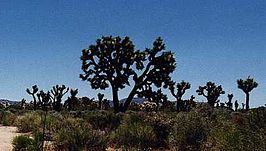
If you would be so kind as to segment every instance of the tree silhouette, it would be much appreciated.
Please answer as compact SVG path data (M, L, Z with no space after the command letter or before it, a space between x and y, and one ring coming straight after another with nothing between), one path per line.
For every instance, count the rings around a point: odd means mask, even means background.
M43 125L42 130L43 130L42 133L42 141L41 150L43 150L45 138L46 122L48 109L48 105L49 107L51 103L50 98L51 97L50 94L49 90L46 94L45 92L41 90L37 95L38 96L38 100L41 105L41 108L44 112L44 117L42 123L43 121L42 125L43 123L42 127Z
M64 105L68 110L76 110L78 108L79 104L80 103L78 98L76 96L78 93L78 89L71 89L70 92L71 96L69 97L68 98L65 102Z
M219 101L217 101L219 97L221 94L225 94L225 93L222 89L221 85L217 86L216 87L215 83L208 81L210 82L207 82L206 86L199 86L199 89L195 91L199 94L197 95L202 95L207 98L208 104L212 107L214 107L214 104L218 102Z
M82 50L82 54L81 58L82 62L82 69L84 73L79 75L81 79L90 82L92 89L105 89L111 86L114 108L114 112L125 112L130 104L133 98L141 88L148 84L152 84L156 87L161 87L163 83L166 88L167 84L172 78L168 75L173 72L175 68L175 60L172 52L168 51L164 51L165 49L165 45L161 38L157 38L153 44L153 47L150 49L147 48L143 51L135 50L133 43L128 36L123 39L117 37L107 36L97 40L95 45L90 45L88 49ZM130 91L126 100L124 103L120 103L118 96L119 90L124 89L126 85L130 85L129 80L133 82L131 91Z
M99 103L98 109L101 110L102 110L102 106L103 102L104 94L100 93L98 93L98 96L97 94Z
M246 110L249 110L249 106L250 92L259 85L257 84L259 83L255 82L255 80L249 77L245 80L241 79L237 80L238 88L242 90L246 95Z
M54 86L53 87L50 91L51 94L50 97L53 101L52 106L53 104L53 109L56 111L61 111L61 105L62 107L61 101L62 103L62 98L69 90L69 88L66 88L65 85L60 86L58 85Z
M232 104L233 94L228 94L228 102L226 102L227 108L228 106L231 110L233 107L233 102Z
M38 88L37 85L33 85L35 86L32 86L32 93L27 87L26 92L33 97L33 102L34 110L38 109L37 108L37 103L35 94L38 92Z
M178 112L181 111L182 108L185 108L183 107L184 103L182 100L182 97L187 89L190 89L191 86L189 82L181 81L181 82L176 84L174 83L170 84L169 88L171 93L176 99L177 105L176 103L176 108ZM176 93L175 91L176 89Z

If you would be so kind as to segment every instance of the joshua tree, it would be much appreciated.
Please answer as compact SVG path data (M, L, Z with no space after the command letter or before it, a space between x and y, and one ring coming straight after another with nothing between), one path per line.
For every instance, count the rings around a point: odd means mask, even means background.
M34 110L38 109L37 108L36 96L34 95L38 92L38 88L37 85L33 85L35 86L32 86L32 93L27 87L26 92L33 97L33 102Z
M71 89L70 92L71 96L69 97L68 98L65 102L64 105L68 110L73 110L77 109L77 107L79 104L79 100L76 96L78 93L78 89Z
M178 112L182 109L184 104L182 100L182 97L187 89L190 89L191 86L190 83L183 81L182 80L179 84L178 82L175 86L175 83L171 83L169 87L171 93L176 99L177 104L175 105L177 105L176 108ZM176 94L175 92L176 89Z
M245 80L241 79L237 80L238 88L242 90L246 95L246 110L249 110L249 101L250 97L249 99L250 93L251 91L259 85L257 84L259 83L255 82L255 80L249 77Z
M168 51L163 51L165 50L165 46L161 38L156 39L153 44L153 48L149 49L147 48L143 51L135 50L133 43L128 36L124 38L108 36L97 40L95 45L89 45L89 48L82 50L82 54L81 58L82 62L82 69L84 73L79 75L82 80L90 82L92 89L107 89L110 85L112 92L114 108L114 112L125 112L130 104L132 100L141 88L148 84L152 84L156 87L161 87L163 83L165 88L171 79L170 75L175 69L175 59L172 52ZM130 91L126 100L124 103L120 103L118 96L118 91L130 85L130 81L133 82L131 91Z
M218 99L220 95L225 93L222 89L221 85L217 86L216 87L215 83L211 82L207 82L206 86L199 86L199 89L195 91L199 94L197 95L202 95L207 98L208 104L212 107L214 107L214 104L218 102L217 99Z
M43 150L45 138L46 121L46 120L48 109L49 104L50 106L50 93L49 91L46 93L42 91L39 91L41 92L37 94L39 102L40 102L42 110L44 111L43 126L42 142L41 150Z
M53 109L57 111L61 111L61 106L62 98L69 90L69 88L66 88L65 85L60 86L58 85L54 86L53 87L50 91L51 94L50 97L53 101L52 106L53 104Z
M233 96L233 94L228 94L228 100L230 101L226 102L227 108L228 106L231 110L233 106L232 100Z

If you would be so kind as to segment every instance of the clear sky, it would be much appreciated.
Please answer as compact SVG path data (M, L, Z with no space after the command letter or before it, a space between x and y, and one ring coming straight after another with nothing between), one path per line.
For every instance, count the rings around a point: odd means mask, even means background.
M122 36L129 36L134 41L136 48L141 49L152 46L153 40L160 35L165 41L167 49L175 52L177 67L172 79L179 81L184 80L191 82L192 87L184 98L188 98L192 94L199 100L205 99L197 95L195 91L199 85L203 85L209 80L222 85L226 93L221 99L225 101L227 93L234 93L239 102L244 101L244 94L237 88L236 80L240 78L254 77L259 85L251 94L251 107L266 104L266 16L266 0L260 0L179 0L118 0L114 1L100 0L70 0L66 1L60 0L50 0L42 1L30 0L26 1L16 0L0 0L0 98L6 98L12 100L31 99L26 93L25 89L37 83L41 89L49 90L54 84L64 84L72 88L79 88L79 96L95 97L99 91L91 89L88 83L84 82L79 79L81 63L79 59L82 49L86 48L98 38L104 35ZM110 90L106 90L106 95L110 98ZM123 92L120 97L126 97Z

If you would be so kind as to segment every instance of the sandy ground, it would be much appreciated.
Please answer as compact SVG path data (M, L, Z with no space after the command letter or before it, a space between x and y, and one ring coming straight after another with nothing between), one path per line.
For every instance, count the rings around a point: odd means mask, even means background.
M1 126L0 124L0 151L12 151L12 141L15 136L20 135L19 133L16 133L17 128L15 127L5 126Z

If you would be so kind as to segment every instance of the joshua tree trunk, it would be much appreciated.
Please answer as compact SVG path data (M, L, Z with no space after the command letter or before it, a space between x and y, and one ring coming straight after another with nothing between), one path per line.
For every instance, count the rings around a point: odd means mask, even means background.
M113 98L114 112L115 113L121 112L120 111L120 106L118 96L118 92L117 87L116 89L113 85L112 88L112 92Z
M176 107L177 112L180 112L181 108L181 100L182 99L178 98L176 104L177 102Z
M136 93L137 89L136 85L135 88L134 86L130 93L124 104L124 106L121 106L121 112L125 112L128 108Z
M249 93L246 93L246 110L249 110Z
M36 98L33 93L33 102L34 110L38 109L37 108L37 105Z

